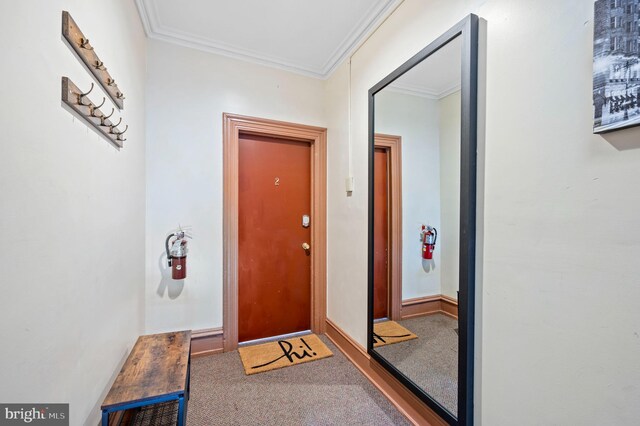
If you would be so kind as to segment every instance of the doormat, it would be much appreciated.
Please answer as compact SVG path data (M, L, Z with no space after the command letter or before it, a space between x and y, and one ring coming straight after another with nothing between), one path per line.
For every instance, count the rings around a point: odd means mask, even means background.
M246 374L249 375L290 366L313 361L324 358L333 356L333 354L325 344L314 334L309 334L304 336L270 342L258 345L242 347L238 349L244 368Z
M394 321L386 321L382 322L374 323L373 339L374 343L374 347L377 347L409 340L416 339L418 336L411 332Z

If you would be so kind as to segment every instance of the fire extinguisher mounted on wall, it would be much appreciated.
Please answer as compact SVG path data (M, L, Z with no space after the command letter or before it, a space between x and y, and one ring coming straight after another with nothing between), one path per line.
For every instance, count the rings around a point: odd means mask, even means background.
M184 230L180 229L178 231L167 236L165 246L167 256L168 264L172 269L172 279L177 280L186 278L186 259L188 250L187 245L187 238L192 238ZM174 237L173 241L170 240Z
M426 225L422 225L421 235L422 247L422 259L432 259L436 243L437 237L437 232L436 228Z

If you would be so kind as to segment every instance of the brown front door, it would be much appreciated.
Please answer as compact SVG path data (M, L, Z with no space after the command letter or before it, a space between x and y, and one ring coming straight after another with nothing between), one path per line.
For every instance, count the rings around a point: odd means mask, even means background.
M238 330L240 342L306 330L310 329L311 284L309 251L302 249L302 243L310 243L312 219L309 227L303 227L303 215L311 215L311 182L310 173L311 149L309 143L298 142L252 135L240 135L238 150L239 171L238 264Z
M389 277L388 268L388 247L389 237L388 232L389 228L388 221L388 154L386 150L381 148L375 148L374 155L374 319L378 319L388 317L388 297L389 293L388 288Z

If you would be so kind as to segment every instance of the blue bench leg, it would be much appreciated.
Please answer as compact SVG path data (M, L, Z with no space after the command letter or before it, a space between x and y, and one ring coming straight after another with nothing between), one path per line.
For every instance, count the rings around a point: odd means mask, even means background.
M185 426L186 422L186 417L185 404L184 395L183 395L179 397L178 420L178 426Z
M109 414L107 411L103 411L102 414L102 426L108 426L109 422Z

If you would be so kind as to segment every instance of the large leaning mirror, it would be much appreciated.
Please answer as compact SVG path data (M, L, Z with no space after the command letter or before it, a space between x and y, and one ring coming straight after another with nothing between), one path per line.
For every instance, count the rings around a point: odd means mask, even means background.
M369 90L369 328L368 353L451 425L471 425L473 421L473 348L475 251L478 17L471 14Z

